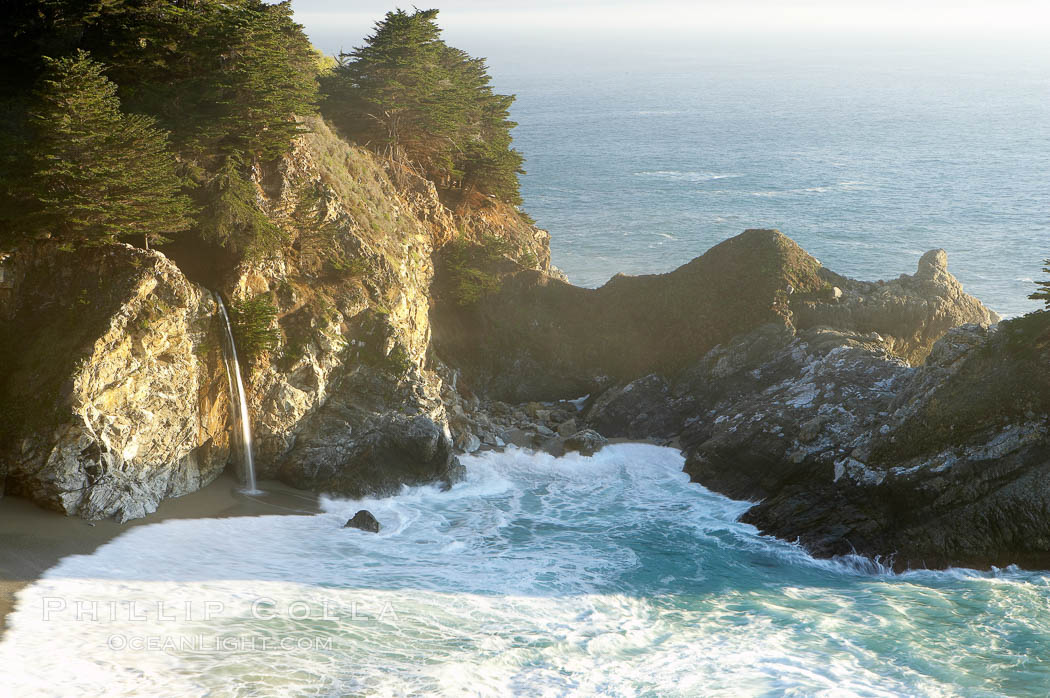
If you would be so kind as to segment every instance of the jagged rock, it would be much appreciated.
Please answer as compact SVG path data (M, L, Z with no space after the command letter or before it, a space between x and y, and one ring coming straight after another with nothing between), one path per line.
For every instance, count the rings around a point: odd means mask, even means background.
M681 430L683 417L680 406L675 404L668 382L661 376L652 374L627 384L607 390L591 404L586 413L586 421L600 433L612 437L642 438L655 437L669 437Z
M925 365L913 369L889 351L886 344L869 336L823 330L806 330L731 374L701 380L702 368L691 376L698 403L697 413L681 437L687 456L686 470L694 480L730 496L760 501L743 518L765 532L802 543L817 555L859 554L893 558L897 566L998 565L1017 563L1045 567L1050 559L1050 414L1050 314L1039 313L1001 325L997 332L975 324L954 329L934 346ZM940 255L933 255L927 273L938 274Z
M875 284L853 281L827 272L828 279L836 284L833 303L824 302L819 298L792 298L793 323L800 329L822 326L828 326L863 334L873 332L879 334L891 351L915 365L921 364L936 341L952 328L969 323L987 325L999 322L999 316L965 293L960 282L948 272L948 259L945 251L938 249L926 253L920 260L915 276L903 275L897 280Z
M5 405L1 456L8 492L69 515L92 519L114 517L122 521L152 513L162 499L192 492L214 479L224 467L228 456L227 399L211 295L187 280L166 256L120 244L65 253L50 243L35 243L18 250L8 262L13 281L0 303L0 391Z
M356 528L367 532L378 533L381 528L380 524L373 514L367 510L359 510L344 526L344 528Z
M608 444L608 440L596 431L589 429L584 429L569 437L563 438L562 444L566 452L578 452L582 455L587 456L591 456Z
M565 437L571 436L578 431L576 421L573 417L558 424L556 431L558 435Z
M476 435L467 430L457 435L454 444L456 448L465 453L471 453L478 450L481 445L481 439Z

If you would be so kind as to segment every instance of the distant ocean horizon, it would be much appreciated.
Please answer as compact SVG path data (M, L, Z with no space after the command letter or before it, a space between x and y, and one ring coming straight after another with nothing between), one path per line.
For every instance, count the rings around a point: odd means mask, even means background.
M550 57L535 62L489 59L497 89L518 95L513 110L515 144L527 157L522 185L524 209L552 234L553 261L577 284L598 287L616 273L643 274L670 271L747 228L778 228L835 271L866 281L914 273L919 256L930 249L945 248L951 270L969 292L1006 317L1037 310L1039 304L1028 299L1050 247L1050 58L1003 51L897 49L885 52L840 47L826 50L678 50L569 64Z

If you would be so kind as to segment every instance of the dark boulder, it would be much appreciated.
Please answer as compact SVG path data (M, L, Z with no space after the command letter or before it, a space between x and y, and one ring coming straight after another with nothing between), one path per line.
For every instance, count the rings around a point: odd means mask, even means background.
M366 510L359 510L344 526L344 528L354 528L373 533L378 533L381 527L378 521L370 511Z
M421 415L410 417L393 413L369 416L356 430L334 419L324 422L328 428L303 436L296 444L291 456L284 461L280 471L281 479L296 487L357 498L365 496L385 496L397 493L403 485L420 485L439 482L449 486L462 476L463 468L453 453L453 445L443 429L428 417Z
M600 434L593 430L589 429L585 429L569 437L562 439L562 444L566 452L577 452L585 456L591 456L608 444L608 440Z
M649 438L668 438L680 432L684 418L683 407L675 401L669 383L660 375L652 374L627 384L611 388L600 395L588 408L586 414L586 422L600 433L609 437L638 439Z

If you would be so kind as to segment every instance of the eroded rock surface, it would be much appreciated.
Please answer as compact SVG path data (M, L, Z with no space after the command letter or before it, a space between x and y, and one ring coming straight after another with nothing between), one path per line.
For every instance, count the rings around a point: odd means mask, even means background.
M7 493L26 497L57 511L90 519L114 517L122 521L151 513L162 499L192 492L214 479L227 463L228 444L225 382L213 327L214 302L204 290L188 282L175 265L162 255L122 245L80 251L75 255L44 244L12 256L5 264L15 278L2 304L2 362L0 392L6 396L1 459L7 468Z

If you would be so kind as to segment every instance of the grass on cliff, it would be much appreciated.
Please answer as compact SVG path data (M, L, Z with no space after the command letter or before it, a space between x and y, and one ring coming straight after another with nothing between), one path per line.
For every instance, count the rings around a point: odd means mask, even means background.
M485 236L477 243L457 238L443 249L443 258L450 285L450 294L456 304L462 306L473 305L486 296L498 291L501 285L500 278L493 268L504 256L513 251L513 245L507 241L494 236Z
M391 204L396 189L375 157L363 149L352 146L335 133L325 121L318 117L309 117L304 122L311 131L303 137L309 150L313 154L324 184L331 188L363 231L375 240L392 237L399 237L398 212Z

